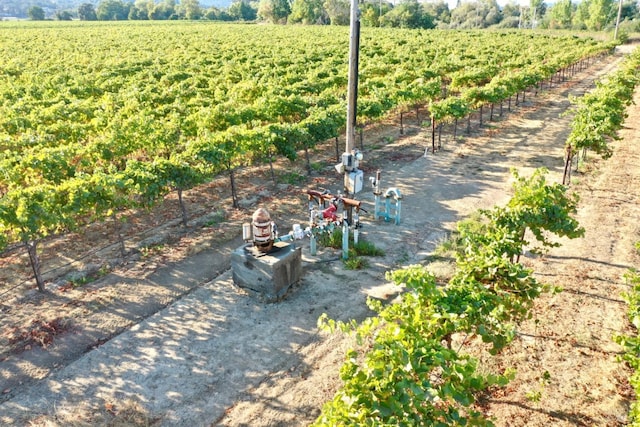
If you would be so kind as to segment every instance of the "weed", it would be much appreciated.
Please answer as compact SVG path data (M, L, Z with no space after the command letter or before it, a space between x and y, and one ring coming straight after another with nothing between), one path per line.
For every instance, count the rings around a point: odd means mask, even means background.
M296 172L291 172L285 173L280 175L279 178L280 182L291 185L297 185L303 183L306 179L304 175Z
M326 163L321 161L322 162L313 162L310 164L312 171L317 172L318 172L324 169L326 165Z
M349 242L350 252L353 251L356 256L384 256L385 252L381 249L377 247L372 243L362 239L359 240L358 243L354 243L352 234L349 235ZM336 228L330 233L323 233L318 236L318 242L321 246L334 248L337 249L342 249L342 244L343 234L341 228Z
M322 233L317 236L318 244L322 246L327 247L338 249L342 248L342 233L341 229L337 228L330 232L326 233Z
M474 235L483 234L486 228L486 224L483 220L480 212L474 212L470 217L460 221L457 224L457 229L449 234L440 241L436 246L434 253L435 256L441 258L455 258L455 254L462 254L464 251L465 242L461 237L461 235Z
M355 245L354 243L353 248L356 254L360 256L384 256L385 252L381 249L377 247L372 243L364 240L359 240Z
M351 270L359 270L367 268L369 264L367 260L359 256L355 256L355 255L350 249L348 259L342 261L346 269Z
M405 250L404 250L395 261L396 264L404 264L408 263L410 258L409 253Z
M459 241L458 232L453 232L444 237L437 243L433 254L435 258L453 258L454 254L459 251Z
M545 387L549 384L551 380L551 376L549 372L545 371L542 375L542 377L539 381L539 388L530 391L525 394L527 400L538 403L542 398L543 393Z
M534 390L533 390L526 392L525 396L529 401L539 403L542 397L542 390L538 389Z
M83 275L78 277L74 277L69 279L69 285L65 287L65 291L67 289L74 288L74 289L95 281L107 275L110 271L109 266L105 264L100 267L97 271L89 273Z
M86 275L87 276L83 276L76 278L70 280L71 286L74 288L80 287L85 285L93 281L94 279L93 277Z
M204 225L206 227L211 227L216 226L224 221L226 218L225 212L221 210L217 210L212 213L207 220Z
M153 255L161 252L164 248L164 244L153 244L155 245L145 246L141 248L140 247L140 251L143 259L149 257Z

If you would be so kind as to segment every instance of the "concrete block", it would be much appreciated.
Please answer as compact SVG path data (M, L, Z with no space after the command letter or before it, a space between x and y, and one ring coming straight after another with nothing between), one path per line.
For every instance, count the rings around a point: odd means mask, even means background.
M238 286L258 294L268 302L275 302L283 298L289 288L301 278L302 270L302 263L301 248L296 248L293 243L276 242L271 252L263 254L254 249L252 244L246 244L236 249L231 256L231 264L234 283Z

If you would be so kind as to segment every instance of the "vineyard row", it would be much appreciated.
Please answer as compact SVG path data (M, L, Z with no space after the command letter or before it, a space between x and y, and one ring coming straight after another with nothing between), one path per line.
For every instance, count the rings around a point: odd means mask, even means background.
M468 220L458 223L456 237L456 270L446 285L438 286L434 276L420 265L388 273L388 279L409 288L398 303L384 306L376 300L369 303L378 315L359 324L336 322L323 316L318 322L330 330L355 331L361 344L361 354L352 349L341 369L342 387L325 407L314 425L397 425L404 424L450 426L466 425L493 426L492 422L474 407L478 394L492 386L504 386L513 378L514 372L482 373L477 360L460 350L473 341L468 337L479 336L483 343L491 344L489 351L496 354L513 340L518 323L530 317L534 300L545 290L518 261L528 229L543 247L558 246L548 239L550 234L572 238L582 237L585 233L572 215L576 213L578 197L568 195L565 184L547 184L544 177L545 169L539 169L528 179L515 174L514 195L506 206L480 211L483 221ZM600 153L610 157L612 148L607 144L617 135L640 78L640 49L636 49L616 72L597 84L597 88L576 101L577 111L572 123L572 133L567 141L568 150L595 149L593 145L578 145L578 133L590 128L590 141L599 141ZM636 393L640 390L640 338L636 335L613 337L625 350L621 359L634 369L630 382ZM637 270L631 270L624 276L631 289L624 296L629 305L629 320L637 330L640 325L640 277ZM631 405L630 415L631 425L639 425L640 405L637 401ZM457 338L456 351L452 345L453 338Z
M274 160L280 156L294 160L299 150L311 150L319 143L337 136L344 128L348 36L345 29L169 23L161 25L121 23L117 25L94 24L47 27L3 28L0 32L0 54L9 60L0 69L0 246L23 243L29 252L39 288L43 289L37 250L38 241L50 234L72 230L88 222L114 218L128 208L149 207L174 190L182 201L182 192L223 173L229 173L236 206L233 172L239 166ZM362 36L358 116L361 123L373 121L395 109L401 111L415 104L426 105L433 123L462 118L473 110L502 101L588 59L608 51L612 45L584 39L517 32L457 32L372 29Z

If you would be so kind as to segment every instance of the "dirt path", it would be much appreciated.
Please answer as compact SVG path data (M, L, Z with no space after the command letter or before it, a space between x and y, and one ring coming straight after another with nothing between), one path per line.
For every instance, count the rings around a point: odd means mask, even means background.
M35 362L26 355L64 351L63 341L55 341L48 349L21 353L0 361L0 378L5 397L0 405L0 424L97 425L118 421L136 425L214 425L245 426L306 425L315 419L323 402L332 397L338 384L338 370L350 340L317 332L316 319L324 312L337 319L361 318L369 314L364 303L367 295L389 300L400 290L384 281L384 271L425 260L457 221L478 208L503 203L509 196L511 166L526 174L540 166L549 168L553 182L561 180L563 147L569 118L560 116L568 106L567 95L584 93L596 76L611 70L619 58L612 58L583 74L582 78L539 97L503 122L495 122L480 134L460 142L444 140L444 150L422 158L422 148L429 144L421 134L398 140L387 148L401 154L383 166L383 187L399 186L404 196L402 225L365 220L364 235L386 251L384 258L372 258L370 268L360 272L346 271L330 249L310 258L305 242L303 279L283 302L268 305L234 287L229 270L200 286L197 277L215 276L216 268L225 265L230 245L208 248L195 256L160 269L137 267L144 284L128 279L145 296L153 292L154 283L190 288L187 295L138 323L109 341L42 374L40 381L13 382L12 372L29 372ZM519 375L504 393L490 397L485 408L503 426L537 425L618 425L624 422L629 395L626 382L629 373L614 360L618 349L611 343L612 334L625 331L625 306L618 295L624 290L620 275L629 267L640 263L632 244L640 239L640 164L637 108L633 109L623 141L615 142L615 156L586 176L575 175L573 186L582 196L579 218L587 230L586 239L562 242L564 246L541 258L525 258L543 281L564 287L565 292L540 299L534 321L523 325L521 336L501 357L484 362L497 367L515 366ZM286 219L279 223L282 230L307 219L304 197L294 197L285 204ZM105 318L127 319L127 308L105 303Z
M565 290L557 295L546 295L538 301L533 319L521 326L520 337L495 363L503 367L515 364L518 374L502 395L491 398L488 411L498 416L498 426L516 426L526 419L528 426L610 426L625 425L631 391L628 387L629 370L615 361L620 349L612 340L612 335L628 333L627 306L620 295L629 289L622 277L629 268L640 266L640 255L633 245L640 240L640 109L632 108L621 135L623 139L614 143L614 155L610 160L591 163L586 176L574 176L572 187L581 197L578 219L587 232L583 239L562 241L562 246L539 258L530 258L525 262L534 270L541 281L560 287ZM635 103L640 102L640 91L636 91Z

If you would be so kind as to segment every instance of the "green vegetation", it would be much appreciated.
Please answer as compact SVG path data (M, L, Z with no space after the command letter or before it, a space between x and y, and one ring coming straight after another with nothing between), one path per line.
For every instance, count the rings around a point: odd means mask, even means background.
M182 199L183 192L220 174L228 176L234 207L239 205L234 171L248 164L270 164L275 156L294 161L300 151L308 152L317 144L337 136L344 127L348 37L347 28L216 25L208 23L96 23L74 22L0 27L0 55L5 59L0 74L0 244L23 244L29 253L38 286L43 290L37 246L44 237L110 218L128 208L150 208L170 192L176 192L181 205L183 224L188 224L188 210ZM472 109L516 94L568 67L608 51L610 45L588 39L508 32L463 32L447 33L373 29L362 36L358 115L363 122L373 122L393 110L416 104L436 105L444 95L461 100L451 104L451 113L440 107L437 118L457 117L461 102Z
M348 259L343 259L343 263L346 269L351 270L359 270L363 269L368 268L369 264L366 259L355 255L350 251Z
M625 273L625 280L631 289L622 295L629 305L628 310L628 318L632 326L634 331L633 335L620 335L614 336L614 341L623 347L624 353L619 359L629 365L634 371L630 379L630 383L636 395L636 399L631 405L629 416L630 419L629 426L636 427L640 426L640 337L637 332L640 328L640 271L633 269Z
M572 130L565 144L565 167L563 185L570 182L571 167L574 157L578 164L580 152L584 156L588 150L592 151L606 159L612 155L612 149L609 144L610 140L618 138L617 133L621 128L626 115L626 109L633 101L634 90L640 79L640 49L636 49L633 53L625 59L624 63L617 71L598 82L595 89L581 97L572 100L574 107L572 111L575 115L571 123Z
M99 269L92 273L70 278L69 282L72 288L80 287L93 282L106 275L109 273L110 269L108 265L104 265Z
M0 17L7 16L40 20L51 17L63 22L76 18L85 21L205 20L226 21L253 21L280 24L331 25L349 25L350 4L348 0L261 0L257 1L235 0L217 2L218 7L209 5L211 1L187 0L159 0L155 1L137 0L101 0L96 2L83 0L3 0L0 10ZM426 3L415 0L404 0L397 2L360 2L360 19L363 27L431 28L464 30L481 28L502 29L507 28L530 29L534 28L603 31L611 30L615 25L619 4L613 0L583 0L577 3L566 0L551 2L532 0L526 5L509 2L502 6L494 0L479 2L460 2L451 10L447 2L440 0ZM640 11L636 1L626 0L620 5L621 35L640 30Z
M505 207L495 207L490 210L479 210L468 218L457 223L455 232L437 247L435 253L440 256L455 256L460 259L468 256L468 241L479 241L486 236L493 245L497 241L503 241L503 251L513 261L517 261L521 254L520 249L531 244L525 238L529 230L539 244L546 248L560 245L548 239L547 233L563 237L575 238L584 236L584 230L571 215L575 214L579 197L575 194L567 194L566 188L559 184L549 184L546 180L547 169L541 167L529 177L521 177L515 168L511 171L514 177L513 196ZM532 251L541 251L534 247Z
M480 372L477 360L461 351L470 336L479 336L492 354L496 354L513 340L517 323L531 316L532 303L545 289L532 275L531 271L512 261L513 255L521 253L524 243L522 229L547 230L554 234L575 237L581 235L581 230L572 218L574 198L565 194L562 186L539 185L544 181L544 170L538 170L529 178L517 177L514 198L504 207L496 207L485 216L490 220L480 226L475 222L459 227L461 252L456 261L456 271L446 286L438 286L434 276L420 265L387 273L388 279L409 289L398 302L384 306L380 301L371 300L367 303L378 315L361 322L337 322L324 315L319 319L319 325L333 331L356 332L361 351L350 350L341 371L342 387L331 401L325 405L315 426L358 425L492 426L491 422L472 408L476 395L491 386L504 386L513 376L513 372L491 373ZM554 224L559 213L564 219L565 227L557 228ZM532 391L531 399L539 399L542 389ZM554 198L537 196L541 194L554 194ZM561 213L554 209L556 202L560 205Z
M204 225L206 227L212 227L216 226L220 224L225 220L226 216L224 210L216 210L209 215L209 218Z
M464 240L461 236L470 233L480 233L486 228L485 219L480 211L476 211L469 216L469 217L457 222L456 226L456 230L441 241L439 243L434 250L434 256L440 258L455 259L456 256L464 254Z
M367 260L361 257L367 256L369 257L384 256L385 252L374 244L360 237L358 243L354 243L353 233L349 235L349 245L348 258L343 261L345 268L352 270L357 270L367 268L369 264ZM319 245L336 249L342 249L342 243L343 233L341 227L336 227L330 232L322 233L317 236L317 241Z
M353 243L352 248L357 256L384 256L385 252L381 249L377 247L372 243L366 240L359 239L358 243Z

